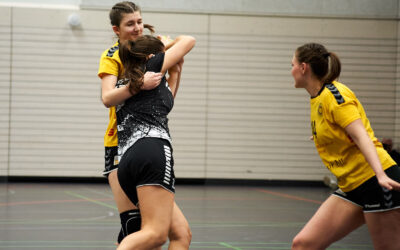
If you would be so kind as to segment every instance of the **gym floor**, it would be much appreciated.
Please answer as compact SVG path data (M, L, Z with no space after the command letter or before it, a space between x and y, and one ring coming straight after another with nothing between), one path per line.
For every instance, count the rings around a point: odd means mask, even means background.
M241 250L264 249L290 249L291 241L330 193L330 188L322 186L296 186L266 185L262 186L248 185L216 185L212 184L196 185L176 185L176 201L189 221L193 235L191 249L230 249ZM105 183L96 183L10 182L0 184L0 250L29 249L115 249L116 236L119 230L119 216L109 186ZM373 248L366 226L364 225L340 241L332 245L328 249L364 250ZM162 249L168 249L166 244Z

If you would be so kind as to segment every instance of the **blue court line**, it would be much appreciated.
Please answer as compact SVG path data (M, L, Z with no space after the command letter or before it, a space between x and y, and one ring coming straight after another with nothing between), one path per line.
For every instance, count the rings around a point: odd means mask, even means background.
M82 195L77 194L69 191L65 191L65 193L74 197L83 199L99 205L104 206L108 208L110 208L118 211L117 207L112 205L110 205L106 203L94 200L94 199L89 198Z

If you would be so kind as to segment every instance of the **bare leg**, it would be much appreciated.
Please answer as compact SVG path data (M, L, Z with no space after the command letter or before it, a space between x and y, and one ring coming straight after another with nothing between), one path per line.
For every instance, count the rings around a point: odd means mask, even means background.
M292 249L297 250L314 250L325 249L334 242L342 238L355 229L364 224L364 220L362 208L340 198L332 194L321 206L314 215L304 227L296 236L293 241Z
M145 250L157 248L163 245L166 241L170 229L174 203L174 194L159 186L142 186L137 189L142 219L142 226L141 230L125 237L117 249L120 250L128 250L132 249L139 250Z
M400 249L400 239L399 241L400 233L400 209L390 210L391 211L372 213L365 213L365 218L375 249L378 250L396 250Z
M188 222L179 208L175 202L174 205L171 224L171 225L168 237L169 239L169 245L168 249L171 250L188 250L191 242L191 237L192 237L190 228ZM158 247L151 250L161 250L162 248L163 247Z
M176 203L174 203L174 205L171 224L171 228L169 234L170 243L169 244L169 250L185 250L189 249L190 244L192 235L191 232L189 225L185 217L180 209Z
M188 222L175 202L174 204L173 221L169 235L170 243L169 249L172 250L189 249L191 238L191 233ZM126 211L132 210L137 208L130 200L120 186L117 175L117 171L112 171L108 177L110 186L113 193L114 197L119 213L122 213ZM161 249L161 247L153 249L156 250Z
M119 213L122 213L129 210L136 209L138 208L129 200L129 199L121 187L118 180L117 171L113 171L109 174L108 178L110 186L115 200Z

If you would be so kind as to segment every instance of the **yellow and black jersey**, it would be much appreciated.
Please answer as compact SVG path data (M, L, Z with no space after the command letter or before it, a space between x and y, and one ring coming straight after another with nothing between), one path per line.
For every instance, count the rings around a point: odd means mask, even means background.
M338 179L338 186L345 192L353 190L367 180L375 175L373 169L367 162L359 149L346 132L344 128L357 119L361 119L368 134L375 146L383 168L386 169L396 164L383 148L381 143L376 138L361 104L352 91L344 85L335 81L333 83L325 84L317 97L311 98L310 102L311 108L311 125L314 142L318 152L324 164Z
M117 42L110 48L104 51L101 57L99 65L98 75L100 78L105 74L109 74L117 76L118 80L123 71L123 67L121 61L119 57L119 43ZM117 124L116 111L114 106L109 109L109 123L104 136L104 147L111 147L118 146L117 129Z

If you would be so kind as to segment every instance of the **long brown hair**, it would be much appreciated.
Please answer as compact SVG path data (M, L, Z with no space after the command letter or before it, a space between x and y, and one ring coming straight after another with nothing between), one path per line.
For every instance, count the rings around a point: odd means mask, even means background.
M151 54L156 54L164 51L164 44L158 39L150 35L145 35L140 37L134 41L127 41L120 44L119 52L119 56L124 67L123 77L128 80L129 87L130 93L138 93L140 89L143 84L143 79L145 71L145 65Z
M297 48L295 55L299 63L305 63L309 64L314 74L317 78L325 83L330 83L335 80L340 76L341 68L341 63L337 55L332 52L328 52L326 48L322 45L317 43L307 43Z
M127 14L137 12L141 13L141 8L136 4L132 2L128 1L124 1L122 2L116 3L111 9L109 13L109 15L110 21L112 26L115 26L119 27L122 19L123 19L124 14ZM144 28L146 28L153 34L155 31L153 26L148 24L144 24Z

